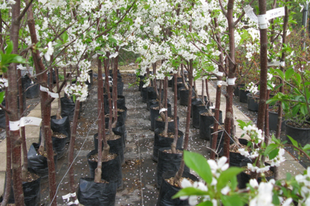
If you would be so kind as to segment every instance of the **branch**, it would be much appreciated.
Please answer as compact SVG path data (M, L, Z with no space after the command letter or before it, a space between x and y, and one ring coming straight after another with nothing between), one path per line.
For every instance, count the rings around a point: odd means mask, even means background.
M137 0L135 0L131 6L130 7L125 13L119 20L116 24L117 27L118 25L125 17L133 7L135 4ZM95 39L99 38L99 37L104 35L108 33L108 32L114 28L115 27L112 27L108 29L96 36Z
M223 6L222 1L223 0L219 0L219 3L222 11L225 17L227 16L227 10L226 12Z
M288 147L292 147L296 149L302 153L306 156L309 161L310 159L310 158L308 154L303 150L298 147L295 146L290 144L284 144L284 146Z
M236 26L243 17L245 14L244 9L241 15L240 15L238 19L234 22L234 26ZM254 1L255 0L252 0L249 5L251 5Z
M30 0L30 1L23 10L20 14L18 18L17 17L17 21L20 21L23 17L31 5L34 0Z
M4 110L6 112L8 113L6 114L11 114L11 110L9 110L1 104L0 103L0 108Z

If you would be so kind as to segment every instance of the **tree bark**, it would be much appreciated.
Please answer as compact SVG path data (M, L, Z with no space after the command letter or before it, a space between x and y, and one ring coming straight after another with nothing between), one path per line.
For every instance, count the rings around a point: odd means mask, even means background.
M176 82L177 78L177 74L174 74L174 79L175 79L174 83L173 87L174 85L174 139L172 144L171 145L172 153L176 154L176 148L178 137L178 133L177 116L177 80Z

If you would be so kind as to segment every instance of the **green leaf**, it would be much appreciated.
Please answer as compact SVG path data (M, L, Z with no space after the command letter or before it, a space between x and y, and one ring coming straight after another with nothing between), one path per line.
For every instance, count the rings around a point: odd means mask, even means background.
M224 206L242 206L244 205L241 198L240 199L240 195L236 195L238 194L230 196L226 195L222 195L221 198L222 202Z
M310 144L307 144L301 149L305 151L310 150Z
M205 157L200 154L192 152L186 151L185 149L184 154L184 161L187 166L195 171L207 184L211 184L212 180L212 174L211 169Z
M11 54L13 50L13 42L11 41L9 41L5 50L6 52L6 54Z
M275 71L283 80L285 76L284 76L283 72L279 69L275 69Z
M279 153L279 149L278 148L273 150L269 153L269 159L271 160L275 158L278 154Z
M0 92L0 104L3 102L5 94L5 91L1 91L3 92Z
M308 109L306 105L307 104L303 104L300 108L301 114L306 115L308 114Z
M287 135L287 136L290 140L292 144L296 147L298 147L298 145L297 141L292 138L291 136Z
M292 114L293 116L297 115L298 112L300 108L300 104L295 105L292 109Z
M294 68L289 68L291 69L286 70L285 75L285 79L288 80L290 79L295 72L293 69Z
M273 193L272 202L274 205L280 205L280 201L278 196L277 193Z
M264 155L270 155L268 154L279 146L275 144L269 144L265 150Z
M182 196L189 196L193 195L200 196L208 195L209 193L206 191L204 191L194 187L187 187L182 189L179 192L173 196L172 199L178 198Z
M238 174L244 170L243 168L233 167L231 167L221 173L218 179L217 188L218 192L219 191L224 187L227 185L227 184L232 178L237 176L237 174Z
M195 206L213 206L213 204L209 199L208 201L202 202Z

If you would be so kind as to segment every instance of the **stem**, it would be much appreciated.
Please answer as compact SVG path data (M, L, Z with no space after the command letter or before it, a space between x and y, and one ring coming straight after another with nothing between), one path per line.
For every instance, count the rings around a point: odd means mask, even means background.
M71 137L70 142L68 159L69 175L69 179L70 191L71 193L75 192L76 189L74 183L74 169L73 165L74 153L74 147L77 134L77 127L78 119L80 108L80 101L76 99L75 106L73 120L71 132Z
M168 112L167 99L168 97L167 96L168 80L167 75L164 80L164 105L166 106L164 106L167 110L165 113L165 127L163 132L163 136L166 137L168 136Z
M104 60L105 78L105 84L108 97L109 111L109 121L108 130L108 134L112 134L112 104L110 90L109 85L109 81L108 77L109 71L108 65L109 61L108 58ZM102 159L105 160L107 159L109 152L109 146L107 142L107 137L105 132L105 119L104 117L102 123L104 126L102 129L103 131L103 142L104 146L102 155ZM107 52L107 58L109 54Z
M178 138L178 134L177 117L177 83L176 78L177 80L177 74L174 74L174 79L175 79L174 83L173 87L174 85L174 139L172 145L171 143L171 147L172 153L174 153L175 155L176 151L176 147Z
M118 95L117 94L117 85L118 81L117 83L118 78L117 77L118 61L118 55L115 59L114 57L114 67L112 67L113 69L113 90L112 88L113 96L112 94L114 106L113 111L113 116L114 120L113 121L112 128L115 128L117 123L117 117L118 113L117 102ZM118 52L118 46L116 49L116 52Z

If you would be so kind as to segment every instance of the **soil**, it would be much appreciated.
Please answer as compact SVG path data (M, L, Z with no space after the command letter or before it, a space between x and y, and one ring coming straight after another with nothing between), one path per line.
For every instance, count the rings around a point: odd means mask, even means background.
M103 162L107 162L116 158L117 155L115 154L108 154L107 158L101 161ZM98 154L94 154L96 155L91 155L88 160L94 162L98 162Z
M168 132L167 135L166 139L167 138L172 138L173 140L174 136L174 133L170 132ZM182 135L178 135L178 138L182 137L180 136ZM159 135L164 135L162 133Z
M28 171L26 172L27 174L26 175L26 179L21 180L24 182L32 182L38 179L39 178L41 178L39 176L35 174Z
M169 184L175 187L180 188L182 187L178 184L178 182L174 182L174 177L172 177L168 179L165 179ZM192 185L194 182L194 181L189 178L187 178L181 177L179 182L181 182L184 180L182 179L186 179L190 181Z
M60 139L63 139L67 137L67 135L61 133L55 132L54 131L52 136Z
M171 117L168 117L168 122L173 122L175 120ZM163 120L160 116L159 118L158 116L157 121L163 121Z
M298 128L302 128L306 129L310 128L310 124L309 123L305 123L302 125L296 123L291 121L290 121L285 124L287 124L293 127Z
M164 150L163 152L170 154L172 154L172 150L171 149L169 150ZM177 149L176 152L176 154L182 154L182 151Z

